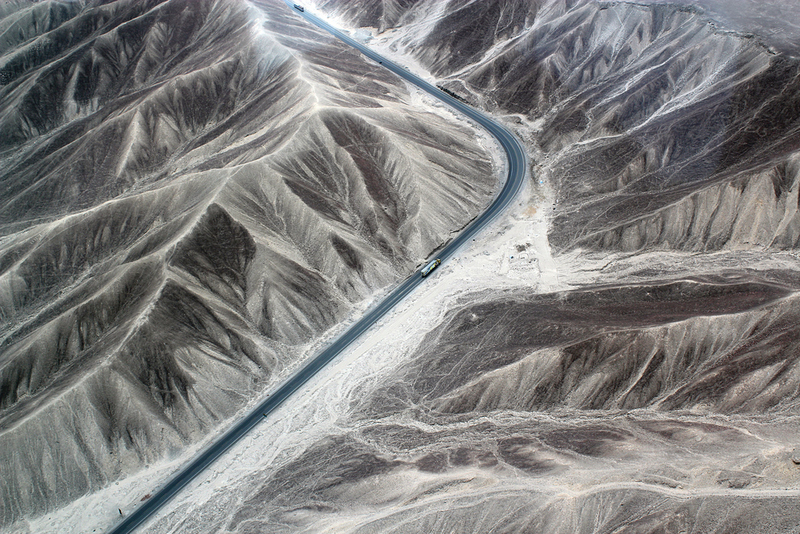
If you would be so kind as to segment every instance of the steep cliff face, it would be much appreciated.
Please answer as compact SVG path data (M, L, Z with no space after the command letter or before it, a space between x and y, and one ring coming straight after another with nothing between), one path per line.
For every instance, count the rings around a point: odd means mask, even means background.
M104 485L197 442L295 365L307 345L349 315L353 305L404 276L486 204L497 183L492 160L469 128L413 100L402 82L296 18L282 2L122 0L110 2L16 2L0 7L0 371L0 525L42 511Z

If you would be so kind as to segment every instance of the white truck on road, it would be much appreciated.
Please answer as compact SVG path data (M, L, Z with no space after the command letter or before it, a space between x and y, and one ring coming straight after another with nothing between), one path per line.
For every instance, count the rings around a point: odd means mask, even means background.
M441 264L441 260L439 259L435 259L429 263L422 269L421 274L422 277L425 277L431 273L437 266Z

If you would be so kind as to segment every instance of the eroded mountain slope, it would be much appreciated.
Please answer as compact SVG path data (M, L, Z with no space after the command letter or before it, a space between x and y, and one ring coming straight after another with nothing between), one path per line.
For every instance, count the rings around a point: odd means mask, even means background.
M252 4L236 0L122 0L113 2L21 2L4 5L0 22L0 204L0 494L0 524L42 512L125 476L197 442L294 366L308 346L376 291L402 278L486 204L497 182L492 160L469 128L440 113L424 110L398 79L297 19L281 1Z
M410 348L386 331L386 341L358 356L310 396L314 401L295 415L305 426L265 430L263 440L237 450L231 466L247 458L260 466L221 490L194 493L153 525L154 532L228 531L325 532L579 532L618 531L791 532L799 517L796 453L798 386L797 282L792 272L774 271L759 276L701 277L544 294L526 290L447 295L446 301L404 311L393 329L430 323L409 316L444 317ZM257 461L269 439L269 455L284 462ZM309 434L305 441L295 437L299 431Z
M800 519L797 440L800 369L798 362L798 155L800 151L797 60L764 47L756 36L726 31L692 7L584 1L416 1L403 12L365 19L338 4L316 2L329 15L373 31L377 46L418 61L453 92L506 118L530 147L536 178L526 205L505 219L481 246L493 268L481 269L481 258L459 258L444 266L431 281L430 295L402 309L376 348L364 348L336 378L309 395L328 404L297 417L307 438L269 449L283 464L263 463L236 484L198 504L184 501L154 525L158 532L209 530L294 532L792 532ZM547 247L534 244L542 209L547 212L557 283L544 281ZM264 436L288 438L285 430L269 429ZM401 330L411 341L392 339Z
M784 249L797 247L796 168L800 122L798 59L770 52L757 38L720 30L696 9L617 2L496 2L417 3L403 15L403 30L385 33L384 45L415 57L455 93L501 113L517 114L530 132L541 171L555 185L558 205L549 238L560 252L580 247L601 250L644 250L648 249L711 250L757 245ZM770 210L761 210L758 202L768 202ZM754 233L741 230L755 225Z

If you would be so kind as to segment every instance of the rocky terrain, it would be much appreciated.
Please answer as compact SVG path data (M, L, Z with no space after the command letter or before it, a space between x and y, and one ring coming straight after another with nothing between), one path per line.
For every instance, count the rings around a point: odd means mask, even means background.
M175 457L221 428L224 422L287 375L333 327L346 320L378 292L403 278L485 206L496 189L500 166L468 125L421 101L401 81L298 19L279 1L254 4L237 0L123 0L86 2L8 2L0 6L0 391L0 528L54 509L161 461Z
M604 2L584 0L366 0L357 3L315 0L304 5L370 41L375 48L501 119L522 138L531 156L531 179L515 206L479 239L440 267L417 292L177 497L144 530L157 533L340 532L742 532L790 533L800 524L800 299L800 214L800 34L792 23L793 7L780 1ZM171 0L128 19L152 21L162 9L198 21L171 58L137 66L148 55L128 52L115 75L93 66L90 79L118 96L105 101L60 99L50 130L17 106L4 111L5 175L3 309L10 319L4 328L3 445L11 480L4 488L5 521L27 515L12 527L21 532L100 531L137 506L172 467L163 464L285 373L325 332L376 291L400 277L479 209L494 187L491 159L466 126L426 110L427 101L307 25L278 3L208 3L199 13ZM16 58L25 42L96 9L104 24L135 3L9 5L3 35ZM163 134L167 125L188 124L176 95L201 65L220 70L230 56L238 60L218 87L240 87L241 95L176 138ZM39 87L24 72L48 79L29 55L14 61L5 55L4 90L20 96ZM136 109L136 139L109 157L94 147L113 133L93 125L126 117ZM41 456L21 445L52 431L73 441ZM80 158L90 169L114 169L113 180L84 181ZM212 34L219 39L212 55L187 45ZM56 156L59 138L84 143L67 158ZM161 91L160 114L140 110ZM16 28L36 16L28 38ZM70 185L47 195L48 183Z
M319 0L314 7L341 25L373 33L373 45L504 120L525 140L532 158L532 181L521 202L480 241L437 272L425 294L409 299L381 329L315 383L291 409L297 421L293 426L268 425L151 525L154 532L697 532L795 532L800 521L800 392L799 327L800 62L794 54L800 33L791 33L791 19L770 24L766 14L781 10L781 2L767 2L756 19L722 17L720 1L682 4L541 0L365 2L365 9ZM248 465L247 473L225 474L237 465Z

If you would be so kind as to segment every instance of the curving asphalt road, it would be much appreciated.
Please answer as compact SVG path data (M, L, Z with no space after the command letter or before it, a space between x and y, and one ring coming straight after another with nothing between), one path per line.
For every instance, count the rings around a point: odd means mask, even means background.
M264 401L194 459L146 501L127 516L111 530L109 534L126 534L133 531L261 421L264 417L274 410L420 284L425 280L418 270L329 346L307 363L299 372L284 383ZM503 189L488 208L454 239L441 249L435 257L444 261L472 238L511 203L521 188L526 174L526 157L520 142L507 130L479 112L383 57L307 12L300 12L287 2L290 8L309 21L362 52L366 56L459 111L485 128L499 141L508 157L508 174Z

